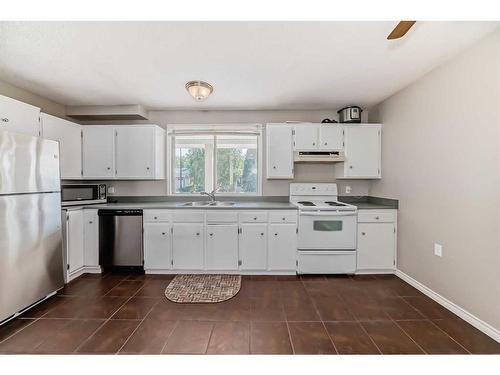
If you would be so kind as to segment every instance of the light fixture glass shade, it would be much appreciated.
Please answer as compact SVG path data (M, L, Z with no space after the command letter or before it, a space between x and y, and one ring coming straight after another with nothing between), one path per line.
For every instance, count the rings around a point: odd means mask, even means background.
M198 101L202 101L206 99L213 91L213 87L209 84L207 82L201 81L191 81L186 84L186 89L193 98Z

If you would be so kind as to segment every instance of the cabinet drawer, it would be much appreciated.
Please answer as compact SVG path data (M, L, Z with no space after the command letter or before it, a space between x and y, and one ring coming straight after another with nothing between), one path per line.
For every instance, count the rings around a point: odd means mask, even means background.
M172 211L159 209L157 210L144 210L143 213L143 221L146 222L167 222L171 221L172 215Z
M240 222L245 223L255 222L255 223L259 222L259 223L263 222L267 222L268 217L268 213L265 211L257 211L253 212L241 212L240 215Z
M358 222L394 222L395 218L395 216L393 212L389 211L375 211L369 210L371 211L358 211Z
M206 215L207 223L232 223L236 224L237 222L238 213L235 211L226 212L228 211L207 211Z
M290 210L288 211L271 211L269 215L270 222L273 223L296 223L297 221L297 212L294 210Z
M195 211L187 209L185 210L178 210L173 213L173 221L176 222L204 222L205 215L205 211Z

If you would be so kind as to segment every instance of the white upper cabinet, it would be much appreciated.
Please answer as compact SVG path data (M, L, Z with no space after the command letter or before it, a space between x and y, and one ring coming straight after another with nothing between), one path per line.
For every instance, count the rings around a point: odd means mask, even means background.
M80 125L42 112L40 117L41 121L42 137L53 140L58 141L60 150L60 170L62 179L80 179L82 176L82 156L81 127Z
M165 131L156 125L140 125L112 126L101 125L97 126L83 126L83 177L91 179L99 178L108 179L141 179L148 180L165 178Z
M0 95L0 130L3 130L35 136L40 136L40 123L39 125L40 108L28 104L5 96Z
M298 151L306 151L317 150L319 146L319 125L311 123L304 123L302 124L295 124L295 128L294 145L294 149Z
M343 134L344 132L343 127L337 124L321 124L319 130L320 137L319 146L320 150L343 150Z
M293 149L292 145L293 129L293 125L287 124L267 124L266 129L266 177L269 179L293 179Z
M344 142L345 162L335 164L335 171L338 178L355 179L374 179L381 178L381 130L382 126L379 124L368 124L364 125L356 125L344 126Z
M114 128L111 126L82 126L82 132L83 177L91 179L109 179L114 178L115 174L114 155Z

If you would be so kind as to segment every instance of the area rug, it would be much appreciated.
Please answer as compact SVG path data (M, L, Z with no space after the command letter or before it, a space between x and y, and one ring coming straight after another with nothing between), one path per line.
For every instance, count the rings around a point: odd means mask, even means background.
M206 274L204 275L176 275L166 288L165 293L166 298L173 302L182 303L216 303L228 300L235 296L239 291L241 287L241 275L228 275Z

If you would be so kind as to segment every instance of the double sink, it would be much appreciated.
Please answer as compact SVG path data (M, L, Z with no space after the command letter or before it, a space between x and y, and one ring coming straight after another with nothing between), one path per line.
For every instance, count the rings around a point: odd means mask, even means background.
M188 202L181 204L182 206L201 207L227 207L234 206L236 202L220 201L216 201L212 202L208 201L196 201L192 202Z

